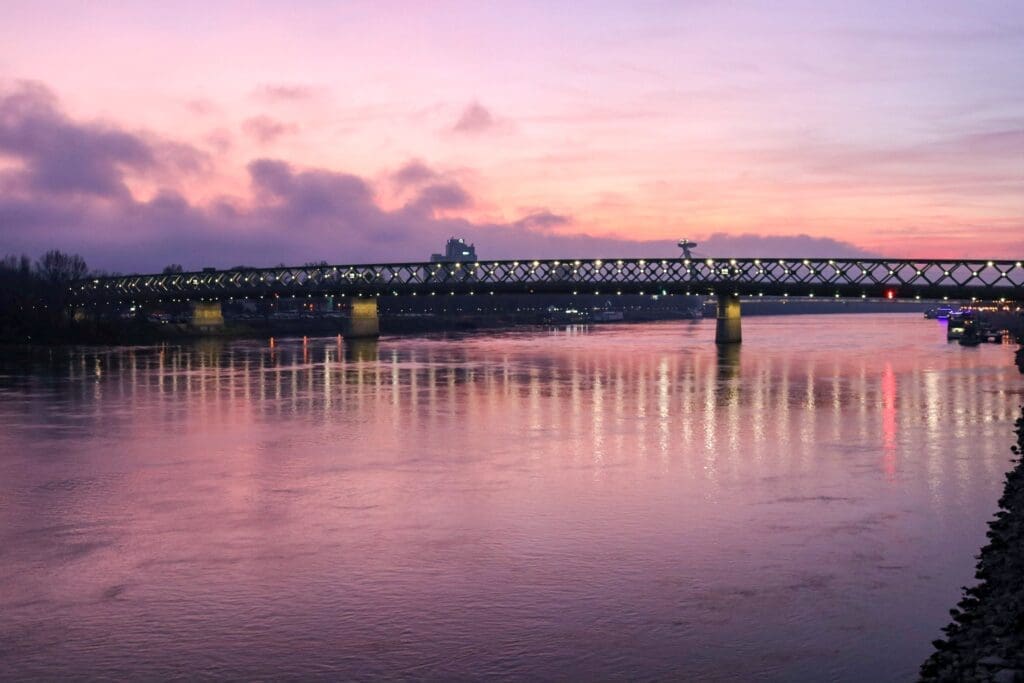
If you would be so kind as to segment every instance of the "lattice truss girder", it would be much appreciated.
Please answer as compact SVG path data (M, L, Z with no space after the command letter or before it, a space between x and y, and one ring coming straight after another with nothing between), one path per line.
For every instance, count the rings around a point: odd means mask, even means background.
M467 263L414 263L289 267L110 277L78 281L71 286L72 298L82 302L166 301L340 294L485 293L489 292L640 293L687 293L735 292L746 295L766 294L819 295L917 296L958 298L962 297L1024 299L1024 268L1019 261L846 259L621 259L498 261Z

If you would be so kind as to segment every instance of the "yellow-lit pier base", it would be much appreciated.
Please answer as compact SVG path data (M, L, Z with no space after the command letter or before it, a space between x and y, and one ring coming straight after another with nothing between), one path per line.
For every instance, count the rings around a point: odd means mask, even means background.
M194 302L192 305L192 317L191 322L192 326L203 329L223 328L224 324L221 302Z
M741 326L741 308L739 295L734 294L719 294L717 298L717 314L715 343L720 344L738 344L742 341Z
M376 298L367 298L365 299L356 299L352 301L350 317L344 329L343 336L350 339L365 338L376 338L380 335L379 325L378 304Z

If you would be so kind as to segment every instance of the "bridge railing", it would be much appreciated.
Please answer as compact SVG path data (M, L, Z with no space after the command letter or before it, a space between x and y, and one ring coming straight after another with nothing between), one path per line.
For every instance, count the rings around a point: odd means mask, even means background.
M809 259L805 258L739 259L653 259L510 260L469 262L368 264L266 268L93 278L71 284L71 297L84 303L115 303L322 295L326 294L379 296L392 294L585 293L703 294L729 292L743 295L844 296L947 298L1024 299L1024 267L1020 261L964 260Z

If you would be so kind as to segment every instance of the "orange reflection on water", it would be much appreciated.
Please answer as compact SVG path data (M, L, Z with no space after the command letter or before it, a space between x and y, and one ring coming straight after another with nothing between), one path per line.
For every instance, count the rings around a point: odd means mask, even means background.
M895 478L897 463L897 379L891 363L886 362L881 381L881 391L883 404L882 411L883 470L890 480Z

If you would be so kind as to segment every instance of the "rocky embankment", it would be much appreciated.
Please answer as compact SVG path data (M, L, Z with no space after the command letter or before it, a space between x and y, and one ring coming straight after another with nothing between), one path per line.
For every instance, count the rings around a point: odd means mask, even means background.
M1012 450L1018 457L1015 465L1006 476L1005 490L999 501L999 508L987 534L989 542L979 554L976 576L980 583L971 588L964 588L964 596L955 609L950 610L953 620L944 630L947 638L933 641L936 650L921 667L921 681L994 681L1000 683L1024 682L1024 458L1020 457L1024 449L1024 409L1016 422L1017 445Z

